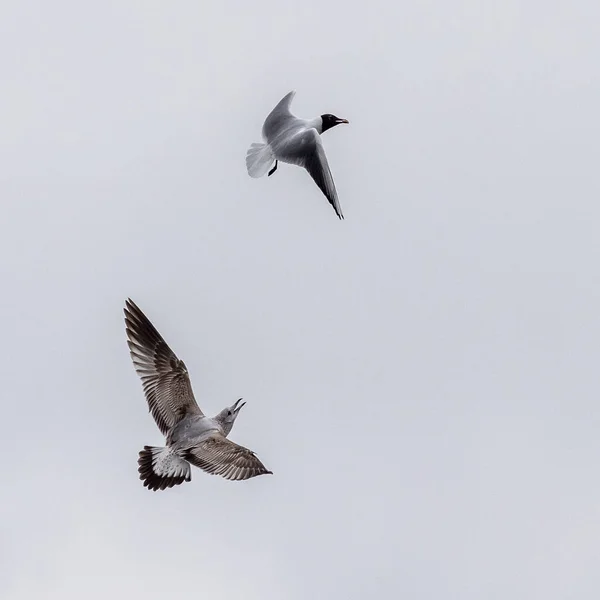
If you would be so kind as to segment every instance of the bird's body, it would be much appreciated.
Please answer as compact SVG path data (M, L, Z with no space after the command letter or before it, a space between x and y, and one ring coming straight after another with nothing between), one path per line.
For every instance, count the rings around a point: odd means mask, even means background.
M178 446L184 448L190 444L194 444L199 441L201 441L215 432L219 433L226 437L222 426L216 419L202 415L190 415L185 417L170 429L166 437L167 444L174 447Z
M138 459L140 477L146 487L153 490L164 489L192 480L190 463L212 474L218 474L230 480L241 480L272 472L267 470L253 452L226 439L243 405L240 399L214 417L205 416L195 401L187 369L183 361L179 360L144 314L132 301L128 299L125 310L126 329L131 356L138 374L141 378L150 410L159 428L166 438L166 447L145 446Z
M333 207L339 218L344 218L321 139L321 133L341 123L348 123L347 119L341 119L330 114L326 114L310 119L299 118L290 112L290 106L296 91L292 91L281 100L268 116L263 126L262 133L265 143L253 143L247 153L246 160L248 173L252 177L262 177L267 171L270 176L277 168L277 161L305 167Z

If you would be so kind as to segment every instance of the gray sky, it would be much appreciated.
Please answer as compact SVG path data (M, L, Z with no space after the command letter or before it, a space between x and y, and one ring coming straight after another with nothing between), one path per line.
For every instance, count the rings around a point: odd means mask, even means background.
M3 212L0 224L4 450L0 523L0 596L9 600L96 600L117 593L130 598L198 597L273 600L396 598L436 600L597 599L600 593L600 520L598 372L600 278L598 153L600 92L597 2L445 2L266 2L19 2L7 0L0 9L0 190ZM193 483L151 494L138 481L136 457L143 444L162 444L126 348L122 310L127 295L140 305L189 369L200 406L211 415L242 395L247 402L230 438L253 449L275 474L236 484L193 470ZM352 122L323 136L346 220L341 223L305 171L284 164L272 178L249 179L244 156L273 105L292 88L298 91L293 107L300 117L331 112Z

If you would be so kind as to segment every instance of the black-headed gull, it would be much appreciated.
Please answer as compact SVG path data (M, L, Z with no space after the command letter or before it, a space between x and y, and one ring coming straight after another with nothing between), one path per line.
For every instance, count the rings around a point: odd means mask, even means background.
M278 161L297 165L306 168L309 173L335 210L339 218L343 220L343 216L332 176L321 140L321 134L335 126L349 121L330 114L324 114L312 119L302 119L295 116L290 112L290 106L296 92L292 90L282 99L268 116L264 123L262 133L265 143L253 143L247 153L246 164L250 177L258 178L268 172L269 177L277 168Z

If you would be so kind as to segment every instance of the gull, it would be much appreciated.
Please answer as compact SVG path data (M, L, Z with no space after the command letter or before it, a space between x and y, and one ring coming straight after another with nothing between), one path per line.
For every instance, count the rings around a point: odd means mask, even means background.
M308 172L331 204L339 218L344 219L332 176L321 139L321 134L335 126L349 121L328 113L311 119L302 119L295 116L290 112L290 105L296 93L295 90L290 92L279 102L266 119L261 133L266 143L252 143L247 153L246 164L249 175L254 178L262 177L266 172L270 176L276 171L279 161L304 167Z
M132 300L128 299L124 310L128 344L135 369L141 379L150 411L158 427L166 439L166 447L144 446L138 460L140 478L148 489L155 491L172 487L191 480L191 464L211 474L220 475L229 480L245 480L262 474L271 474L252 451L226 439L244 403L241 398L232 405L225 408L214 417L205 416L196 402L186 366L173 352L149 320Z

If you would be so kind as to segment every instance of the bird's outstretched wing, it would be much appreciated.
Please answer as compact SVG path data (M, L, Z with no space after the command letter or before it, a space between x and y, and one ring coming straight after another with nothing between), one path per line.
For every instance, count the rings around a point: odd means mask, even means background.
M272 140L287 124L294 117L290 111L290 105L297 91L293 90L284 96L267 117L264 123L262 132L264 138L268 141Z
M141 378L145 395L152 415L162 433L166 435L169 429L188 414L203 414L196 403L187 369L183 361L179 360L149 320L133 301L128 299L124 310L129 349L136 371Z
M278 155L282 161L304 167L324 194L340 219L344 219L337 193L320 135L313 127L301 131L288 141L277 148Z
M209 438L201 442L186 453L185 458L192 464L211 474L219 475L229 480L244 480L264 474L273 474L261 462L252 451L232 442L220 434L216 433Z

